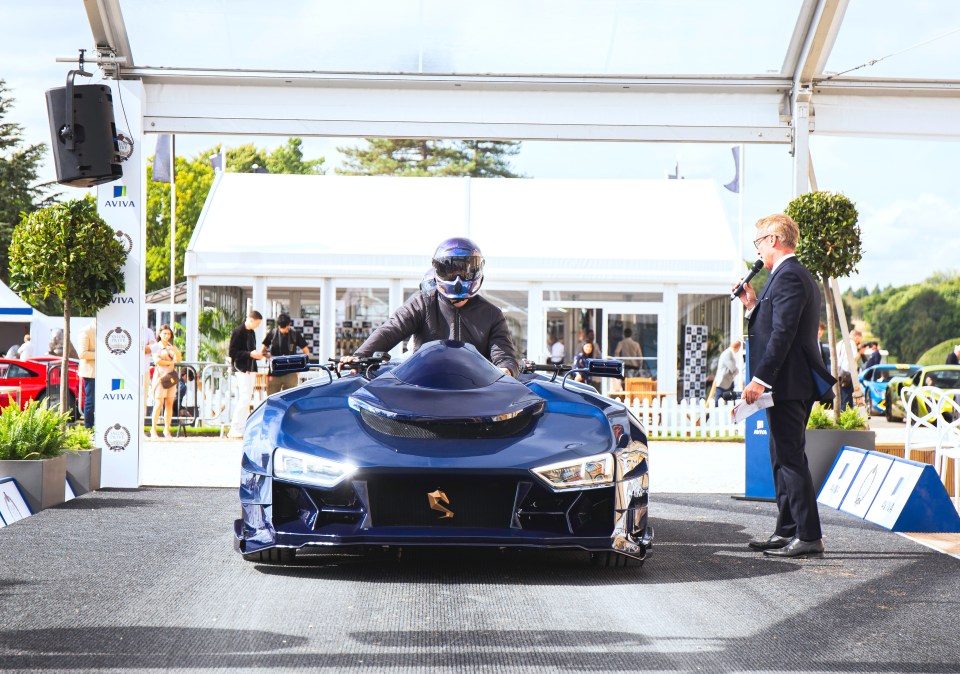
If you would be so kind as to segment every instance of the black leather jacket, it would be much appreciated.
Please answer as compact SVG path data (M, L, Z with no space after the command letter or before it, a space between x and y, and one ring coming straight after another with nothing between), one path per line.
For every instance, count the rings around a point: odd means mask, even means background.
M355 355L368 356L378 351L388 351L404 340L413 337L413 351L428 342L443 339L450 339L470 343L497 367L507 369L516 377L519 370L517 355L502 311L480 295L469 299L466 304L458 309L448 300L432 289L414 295L386 322L377 328L357 350Z

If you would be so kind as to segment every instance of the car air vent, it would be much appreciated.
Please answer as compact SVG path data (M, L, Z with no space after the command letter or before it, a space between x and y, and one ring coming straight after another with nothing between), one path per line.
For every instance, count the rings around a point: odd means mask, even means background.
M504 421L471 423L419 422L404 422L380 416L361 408L360 412L363 422L372 430L389 436L416 439L482 439L511 437L525 432L531 424L535 415L528 412Z

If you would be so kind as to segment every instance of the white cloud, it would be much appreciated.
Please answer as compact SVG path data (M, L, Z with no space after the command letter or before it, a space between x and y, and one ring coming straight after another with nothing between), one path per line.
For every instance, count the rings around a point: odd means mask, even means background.
M896 286L919 282L938 271L949 272L960 268L960 206L938 194L923 193L912 199L901 199L888 203L862 202L858 204L864 252L864 258L858 266L859 273L841 282L842 286L871 288L878 283L882 288L889 284Z

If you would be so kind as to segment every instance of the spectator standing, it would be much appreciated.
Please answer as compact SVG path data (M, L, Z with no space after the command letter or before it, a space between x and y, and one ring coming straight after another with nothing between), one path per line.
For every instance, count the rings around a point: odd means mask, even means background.
M624 362L625 375L635 377L639 375L643 362L643 353L640 344L632 338L633 332L629 327L624 330L624 337L618 342L613 354L615 358L622 358Z
M19 359L19 354L20 344L14 344L6 351L5 357L9 359Z
M849 362L846 350L842 340L837 344L838 372L841 394L841 411L853 405L853 398L854 388L852 374L853 368ZM858 329L850 330L850 345L855 363L859 362L865 348L862 344L862 334Z
M947 356L946 360L946 364L951 365L956 365L960 364L960 344L954 346L953 350Z
M142 369L142 387L144 404L145 408L142 410L145 416L152 416L152 403L153 397L151 394L151 374L150 370L154 355L154 351L157 346L156 336L152 328L145 326L141 330L143 342Z
M581 369L587 367L586 360L596 358L596 351L594 342L590 341L585 341L576 355L573 364L574 369ZM592 386L592 379L582 373L578 373L574 375L575 380Z
M79 343L80 347L79 358L78 374L81 379L83 388L83 410L84 426L89 429L94 427L95 393L96 328L96 321L92 321L80 332Z
M18 356L20 360L28 360L33 357L33 344L31 340L31 336L29 333L24 336L24 341L18 350Z
M262 322L262 315L257 310L251 310L243 323L232 332L228 349L237 383L238 396L235 406L228 437L233 438L242 438L246 420L249 415L253 392L256 380L257 362L265 358L262 346L258 348L255 332Z
M562 335L559 335L550 347L550 362L553 364L560 364L564 362L566 353L565 352L565 347Z
M880 364L881 360L881 355L878 341L871 341L866 344L866 347L869 351L869 355L864 363L863 370L874 366Z
M285 313L281 313L277 319L277 326L267 334L262 343L270 357L292 355L299 351L306 355L310 355L310 349L302 335L295 328L291 327L291 317ZM278 376L272 375L268 377L267 390L268 395L298 386L298 376L296 372Z
M830 346L820 341L823 337L823 333L827 332L827 324L820 320L820 326L817 330L817 341L820 345L820 357L823 358L823 367L828 370L830 369Z
M177 380L170 386L165 386L165 379L169 374L175 377L176 363L182 361L182 356L177 347L172 343L173 337L172 327L165 324L158 329L159 341L155 356L155 365L151 388L155 402L152 417L151 438L158 438L157 427L161 407L164 407L164 437L171 438L171 423L173 415L173 405L178 393Z
M742 361L739 355L739 352L742 346L742 341L738 339L734 339L726 350L720 355L718 366L714 381L715 389L713 400L716 405L723 393L735 390L734 389L736 378L742 368Z

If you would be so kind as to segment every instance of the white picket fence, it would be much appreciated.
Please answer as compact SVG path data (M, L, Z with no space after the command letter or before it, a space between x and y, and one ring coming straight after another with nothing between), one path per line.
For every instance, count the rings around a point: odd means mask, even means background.
M633 400L630 405L630 409L644 425L649 439L688 438L744 438L745 422L735 423L731 420L731 411L735 403L721 400L717 407L712 400L683 399L679 401L668 398L661 401Z

